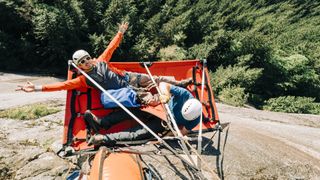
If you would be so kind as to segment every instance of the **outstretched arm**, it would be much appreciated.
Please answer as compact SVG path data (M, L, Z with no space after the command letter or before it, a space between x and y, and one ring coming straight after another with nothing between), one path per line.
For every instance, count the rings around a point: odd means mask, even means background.
M117 34L109 44L105 51L98 57L99 62L100 61L109 62L111 58L113 53L115 50L119 45L123 37L123 35L126 31L128 28L128 22L124 22L120 24L119 25L119 29Z
M18 91L22 91L29 92L39 91L40 87L35 87L35 85L29 81L26 81L28 82L24 85L18 85L18 87L14 90Z
M87 87L87 85L83 76L80 76L74 79L62 82L58 82L53 84L44 85L40 85L36 86L32 83L28 81L26 84L22 85L18 85L18 88L16 88L16 91L32 92L43 91L47 92L54 91L65 90L69 90L78 88L83 87Z

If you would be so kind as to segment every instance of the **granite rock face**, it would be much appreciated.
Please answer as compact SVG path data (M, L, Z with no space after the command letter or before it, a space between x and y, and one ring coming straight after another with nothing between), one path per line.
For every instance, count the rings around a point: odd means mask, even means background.
M217 172L226 179L320 179L320 116L269 112L246 108L238 108L217 103L221 123L229 122L230 124L224 131L213 136L213 132L204 134L202 157L209 167L204 167L203 175L212 180L212 175L208 172L208 168ZM15 86L30 80L39 84L53 82L59 80L48 77L17 75L3 73L0 77L0 110L22 105L38 102L48 102L54 100L61 108L60 112L34 120L17 120L0 118L0 179L47 179L65 179L75 168L76 159L62 159L55 154L61 147L64 114L65 92L41 93L23 93L14 91ZM159 154L154 156L142 155L142 159L164 179L197 179L196 173L185 166L179 159L172 155L168 155L169 151L163 151L163 155ZM156 148L152 144L139 147L131 147L140 151L153 151L161 146ZM175 145L176 149L181 152L179 146Z

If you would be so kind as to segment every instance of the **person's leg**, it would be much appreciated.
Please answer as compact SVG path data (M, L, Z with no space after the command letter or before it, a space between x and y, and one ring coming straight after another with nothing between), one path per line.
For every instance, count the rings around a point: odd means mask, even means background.
M149 92L151 88L155 86L152 81L150 77L146 74L141 73L127 72L129 76L129 84L137 93L138 97L142 104L153 106L156 106L160 104L159 95L160 94L153 94ZM191 83L192 83L192 79L191 78L179 81L176 81L174 77L172 76L153 76L154 79L157 84L159 84L159 82L166 82L175 85L183 87L185 87Z
M122 110L115 111L109 114L101 119L101 126L106 129L108 129L114 125L119 123L127 119L130 119L131 117L128 113L121 109Z
M106 137L111 141L131 141L138 140L147 139L152 137L151 133L140 125L139 126L129 129L129 130L117 133L107 134ZM149 121L145 124L154 132L157 133L163 132L165 130L163 126L161 124L161 120L155 119L153 119Z
M84 117L87 122L94 122L100 126L105 129L108 129L114 125L119 123L123 121L128 119L132 119L132 118L128 113L121 109L117 111L115 111L102 118L99 118L97 117L89 110L86 111ZM141 118L149 116L149 114L140 110L141 109L133 109L133 108L129 110L133 113L133 114L139 118Z
M142 104L148 105L151 106L156 106L160 104L159 95L160 94L152 94L151 92L145 91L137 91L137 95Z
M130 85L138 88L141 87L146 87L150 89L153 85L153 83L149 75L148 74L140 73L128 72L130 78L129 83ZM185 87L193 82L191 78L180 80L182 81L178 81L172 76L153 76L154 79L157 84L161 83L159 82L164 82L172 84L178 86Z
M130 85L138 88L141 87L149 87L153 84L151 79L149 75L148 74L131 72L127 72L129 75L129 83ZM155 82L158 84L161 82L164 82L178 86L185 87L193 82L191 78L180 80L182 81L178 81L172 76L152 76Z
M89 145L93 144L97 145L100 144L113 145L118 141L133 141L137 140L148 139L152 137L151 133L140 125L139 126L129 129L126 131L115 133L108 134L104 135L96 135L91 137L88 143ZM164 131L166 129L161 125L161 121L157 119L149 120L146 124L152 131L156 133L160 133Z
M192 83L192 78L184 79L180 81L178 81L173 78L169 76L159 76L158 78L157 76L157 81L156 81L158 85L161 82L165 82L173 85L182 87L186 87L190 84Z
M128 82L130 86L137 87L135 88L140 88L139 85L140 77L141 79L140 73L131 72L127 72L127 73L129 76L129 82Z

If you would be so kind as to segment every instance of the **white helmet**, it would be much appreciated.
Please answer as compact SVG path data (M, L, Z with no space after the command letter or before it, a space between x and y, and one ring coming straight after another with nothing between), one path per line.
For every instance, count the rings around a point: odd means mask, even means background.
M188 99L184 104L181 111L183 118L190 121L194 120L200 116L202 112L202 105L200 101L194 98L190 99Z
M80 60L86 57L87 57L91 58L88 52L84 50L78 50L75 52L74 53L72 57L73 62L76 64L78 64Z

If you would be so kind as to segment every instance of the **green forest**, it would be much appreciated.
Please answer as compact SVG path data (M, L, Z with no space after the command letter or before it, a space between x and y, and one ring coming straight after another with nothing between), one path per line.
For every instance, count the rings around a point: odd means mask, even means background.
M7 72L21 72L44 73L58 75L65 75L67 67L67 61L76 49L86 49L93 57L97 57L103 50L118 30L118 23L125 21L129 22L130 26L120 46L114 54L111 61L147 61L197 59L206 59L211 76L211 83L217 99L226 103L236 106L250 105L260 109L287 112L320 114L320 1L316 0L165 0L16 0L0 0L0 70Z

